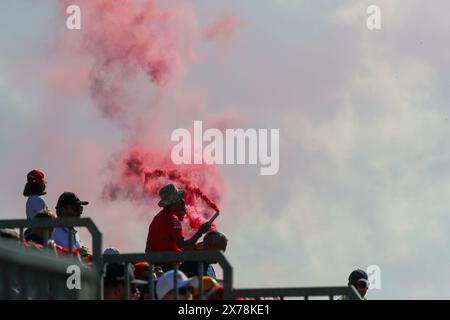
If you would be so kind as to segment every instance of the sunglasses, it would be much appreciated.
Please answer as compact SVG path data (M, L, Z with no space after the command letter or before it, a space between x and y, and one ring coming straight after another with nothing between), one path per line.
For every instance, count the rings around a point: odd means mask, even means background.
M83 206L79 205L74 205L70 206L76 211L79 212L83 212Z

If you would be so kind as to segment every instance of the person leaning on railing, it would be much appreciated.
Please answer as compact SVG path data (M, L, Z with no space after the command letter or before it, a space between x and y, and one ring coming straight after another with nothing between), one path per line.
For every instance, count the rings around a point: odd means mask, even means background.
M161 200L158 205L163 208L154 218L150 225L146 245L146 252L180 252L194 249L196 243L202 235L210 229L211 225L208 223L201 225L198 231L189 239L185 241L182 229L181 222L186 214L186 205L183 197L185 190L177 190L173 184L169 184L160 189L159 193ZM161 266L165 272L173 268L173 263L161 263Z
M25 240L29 242L33 242L40 245L44 245L45 240L49 240L53 232L53 228L49 227L51 228L32 228L28 230L25 235ZM55 219L56 217L50 210L46 209L44 209L35 215L34 219Z
M216 230L208 232L204 237L203 242L199 248L199 250L204 251L220 251L225 252L227 247L228 241L227 236L223 233ZM198 266L199 262L195 261L187 261L180 266L180 270L184 272L188 277L198 275ZM217 264L217 261L202 261L203 265L203 275L208 276L214 279L218 279L217 278L215 271L211 264Z
M367 300L366 295L367 291L369 287L369 283L368 276L366 272L360 269L355 269L357 270L352 271L348 279L348 285L356 288L359 294L363 299L363 300ZM352 300L351 297L347 296L343 296L338 299L341 300Z

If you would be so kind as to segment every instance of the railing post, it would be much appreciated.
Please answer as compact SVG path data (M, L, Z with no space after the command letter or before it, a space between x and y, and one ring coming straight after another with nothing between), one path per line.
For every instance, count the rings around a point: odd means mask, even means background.
M204 269L204 265L202 261L199 261L198 264L198 272L199 276L198 277L199 283L198 294L199 294L198 298L199 300L203 300L203 279Z
M178 264L174 264L174 296L174 300L178 300L179 299L178 284L178 271L179 269Z
M153 273L154 273L154 267L153 262L151 265L150 263L149 282L149 292L150 300L154 300L155 298Z

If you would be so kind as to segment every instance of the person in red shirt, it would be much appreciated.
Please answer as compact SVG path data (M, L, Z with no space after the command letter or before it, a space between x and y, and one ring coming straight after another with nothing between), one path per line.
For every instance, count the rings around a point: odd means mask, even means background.
M162 200L157 204L163 208L154 218L149 227L146 248L145 252L161 252L163 251L178 252L193 250L198 239L205 233L209 231L211 224L207 222L200 226L199 230L188 240L184 239L181 222L186 214L186 205L183 198L185 190L177 190L173 184L169 184L160 189L159 194ZM163 266L163 270L169 268L169 265Z

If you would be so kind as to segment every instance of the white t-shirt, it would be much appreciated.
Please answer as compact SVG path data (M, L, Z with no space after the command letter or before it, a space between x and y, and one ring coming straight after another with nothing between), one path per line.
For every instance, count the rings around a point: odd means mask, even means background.
M27 219L33 219L37 213L38 213L43 210L48 210L48 208L46 204L42 198L37 195L33 195L29 197L26 203L26 213Z

